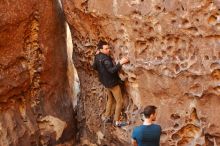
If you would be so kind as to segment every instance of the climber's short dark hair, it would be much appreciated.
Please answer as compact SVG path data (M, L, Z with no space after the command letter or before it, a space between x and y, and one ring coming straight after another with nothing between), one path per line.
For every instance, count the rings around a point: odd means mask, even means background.
M97 48L98 50L103 49L104 44L105 45L109 45L108 44L106 41L100 40L98 44L97 43Z
M155 114L157 107L153 105L149 105L145 107L143 112L141 113L144 114L145 117L148 118L149 118L151 114Z

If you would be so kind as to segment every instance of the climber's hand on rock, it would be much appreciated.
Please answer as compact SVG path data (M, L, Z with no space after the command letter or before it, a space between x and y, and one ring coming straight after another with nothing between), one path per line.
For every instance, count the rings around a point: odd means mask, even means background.
M122 65L125 64L129 62L129 59L127 57L123 57L120 61L121 66Z

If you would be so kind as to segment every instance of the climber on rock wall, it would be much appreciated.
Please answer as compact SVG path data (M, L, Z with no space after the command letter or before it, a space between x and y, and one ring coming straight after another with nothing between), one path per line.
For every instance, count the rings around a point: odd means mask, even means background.
M123 100L120 85L121 80L118 74L119 70L121 69L123 64L125 64L129 62L128 58L124 57L116 64L110 55L111 51L107 42L105 41L100 40L97 46L98 52L97 50L94 60L93 67L96 71L97 70L100 82L102 83L107 90L108 100L107 98L106 109L104 114L101 119L105 122L112 122L111 116L115 115L114 116L114 119L113 124L118 127L120 127L126 125L126 123L119 120L123 105ZM115 105L115 109L114 111L114 107Z
M142 111L141 116L143 123L144 124L134 128L132 135L132 142L133 146L159 146L160 144L161 126L153 123L156 119L156 109L158 108L152 105L150 105L145 107L143 113Z

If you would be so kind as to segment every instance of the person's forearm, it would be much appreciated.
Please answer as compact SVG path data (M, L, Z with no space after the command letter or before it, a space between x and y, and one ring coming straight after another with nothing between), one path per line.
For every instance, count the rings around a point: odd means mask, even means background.
M137 142L135 142L137 141L132 139L132 145L134 146L138 146Z
M121 65L119 63L115 65L113 65L113 67L111 63L106 61L104 64L105 66L108 71L108 72L112 73L112 74L117 72L121 69Z
M132 144L134 145L132 146L138 146L136 142Z

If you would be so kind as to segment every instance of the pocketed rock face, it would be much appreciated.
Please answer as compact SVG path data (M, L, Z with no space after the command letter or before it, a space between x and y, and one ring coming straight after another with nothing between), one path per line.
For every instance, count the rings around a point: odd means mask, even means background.
M72 94L69 90L70 89L67 77L67 54L64 19L57 1L19 0L15 1L0 1L0 13L1 17L0 24L0 106L0 146L22 146L55 145L70 141L72 144L75 140L76 128L76 123L74 119L75 114L73 110L71 98Z
M83 143L106 143L109 145L121 145L116 142L120 142L124 145L128 145L130 137L131 130L135 125L140 123L139 114L140 110L146 105L153 104L158 107L158 123L161 124L163 131L161 138L161 145L195 146L204 145L212 146L215 145L220 145L220 125L219 123L220 117L218 113L220 101L220 27L220 8L219 1L201 0L172 1L168 0L82 0L76 1L72 0L62 0L66 17L71 27L74 45L74 54L73 58L77 68L81 82L82 92L79 103L78 108L79 115L78 119L85 128L81 128L81 136ZM130 60L130 64L123 67L124 71L121 75L126 79L126 90L129 98L126 98L126 111L128 116L132 123L130 127L126 128L127 131L104 128L100 119L100 115L104 109L105 100L103 92L103 88L98 81L95 71L92 70L91 66L97 43L100 38L109 41L113 49L113 56L117 60L122 56L128 56ZM100 130L106 136L100 139Z

